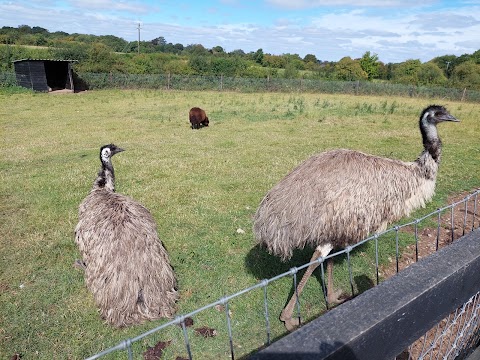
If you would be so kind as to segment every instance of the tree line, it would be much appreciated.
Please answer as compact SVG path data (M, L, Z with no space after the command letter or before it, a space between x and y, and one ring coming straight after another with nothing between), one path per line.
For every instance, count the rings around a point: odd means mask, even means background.
M131 42L112 35L69 34L62 31L52 32L37 26L20 25L16 28L5 26L0 29L0 72L13 71L13 61L26 58L45 59L78 60L74 66L76 72L106 73L151 74L166 73L182 75L221 75L231 77L277 78L298 78L355 81L388 81L405 84L431 86L440 86L473 89L480 90L480 50L473 53L459 56L447 55L436 57L424 63L417 59L412 59L399 63L382 63L377 55L368 51L358 60L347 56L336 62L318 60L314 54L308 54L302 58L297 54L284 54L280 55L265 53L260 49L248 53L238 49L227 53L220 45L209 49L200 44L187 45L168 43L162 35L149 41Z

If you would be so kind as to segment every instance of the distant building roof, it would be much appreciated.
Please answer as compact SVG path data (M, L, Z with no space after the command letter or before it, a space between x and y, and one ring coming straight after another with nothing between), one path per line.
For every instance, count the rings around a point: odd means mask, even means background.
M14 62L29 61L49 61L66 62L78 62L78 60L70 60L52 59L21 59L17 60L12 61Z

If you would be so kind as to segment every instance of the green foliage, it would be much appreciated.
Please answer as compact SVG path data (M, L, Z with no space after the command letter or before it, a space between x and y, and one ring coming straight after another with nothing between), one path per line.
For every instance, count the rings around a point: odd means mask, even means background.
M31 58L36 59L47 59L51 57L49 50L45 48L30 48L21 46L5 45L0 45L0 71L3 72L13 71L13 61L18 60Z
M469 89L480 89L480 64L478 64L473 61L467 61L455 67L452 73L452 80L455 85L459 87L463 87Z
M262 49L258 49L253 55L252 57L255 62L259 64L263 64L264 54Z
M189 62L189 66L193 69L196 74L201 74L199 75L207 74L209 69L209 62L207 56L198 55L194 55L190 57Z
M50 47L50 58L54 59L67 60L77 60L81 66L83 62L88 60L88 54L90 46L84 43L71 42L63 41L57 41L55 46Z
M287 63L287 59L282 56L275 55L265 54L263 58L262 64L266 67L278 69L282 68L286 68L285 67Z
M335 66L335 72L337 79L350 81L355 80L365 80L368 78L368 74L363 70L359 62L351 59L350 57L343 57Z
M295 65L295 63L293 62L289 62L286 67L283 75L284 75L285 78L298 78L299 74L299 71Z
M397 82L405 84L411 84L415 85L418 84L418 74L421 68L421 64L420 60L408 60L402 63L401 63L394 67L393 74L393 79Z
M315 55L311 54L307 54L304 58L303 61L306 63L312 63L316 64L318 61Z
M447 83L447 79L442 70L436 63L432 62L428 62L421 65L417 75L419 84L424 85L430 86L435 85L444 85Z
M378 70L379 66L378 59L378 55L376 54L371 55L369 50L362 57L359 62L362 69L367 75L368 76L368 80L371 80L378 77Z

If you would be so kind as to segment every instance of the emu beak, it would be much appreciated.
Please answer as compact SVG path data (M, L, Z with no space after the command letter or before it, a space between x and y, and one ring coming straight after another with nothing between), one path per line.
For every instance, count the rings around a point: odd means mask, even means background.
M448 115L444 115L439 118L439 120L443 121L460 122L460 120L449 114Z
M116 149L112 151L112 155L125 151L124 149L117 147Z

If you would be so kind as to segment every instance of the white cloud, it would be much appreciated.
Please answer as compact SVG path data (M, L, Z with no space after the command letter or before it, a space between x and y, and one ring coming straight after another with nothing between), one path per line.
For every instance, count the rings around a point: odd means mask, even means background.
M421 2L417 0L294 0L296 1L288 0L266 0L267 3L276 7L287 9L307 9L323 7L380 7L384 8L393 7L403 7L418 6L422 3L422 6L436 1L430 0L425 0Z
M126 1L104 0L70 0L68 3L73 7L79 9L94 9L98 10L111 11L130 12L136 14L148 13L151 9L150 7L145 5L141 2L137 1Z

